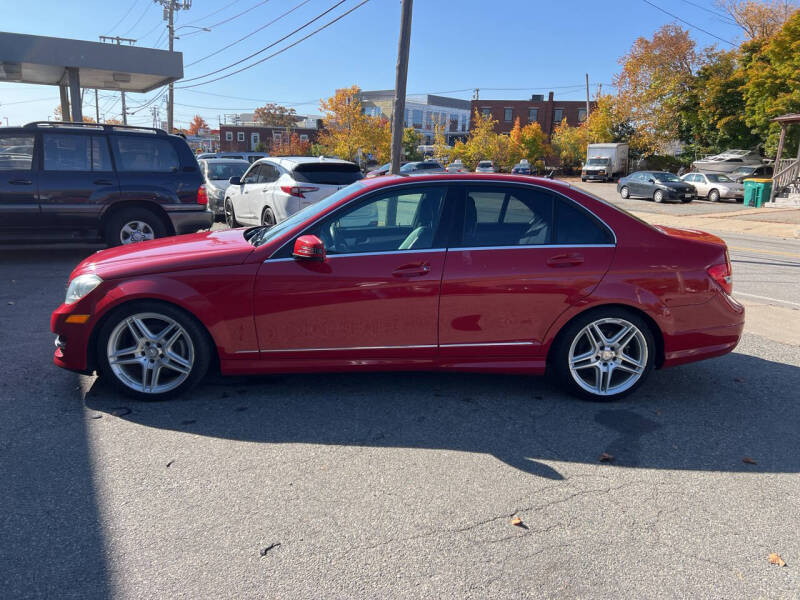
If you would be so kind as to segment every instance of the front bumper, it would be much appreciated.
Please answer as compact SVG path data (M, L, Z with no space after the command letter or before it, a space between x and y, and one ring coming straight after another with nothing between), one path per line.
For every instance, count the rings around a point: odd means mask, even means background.
M582 172L581 178L588 180L602 180L604 181L610 178L610 175L604 172L602 173L595 171Z
M191 233L210 228L214 221L214 213L207 208L202 210L168 211L168 216L171 222L176 235Z
M88 364L90 337L95 324L94 314L85 324L67 323L67 318L73 314L90 314L85 306L81 308L82 301L70 305L62 304L51 314L51 331L56 334L56 346L53 359L55 365L68 370L84 374L92 373L94 366Z
M687 190L661 189L665 192L664 194L665 198L669 199L673 199L680 200L688 198L696 198L696 190Z

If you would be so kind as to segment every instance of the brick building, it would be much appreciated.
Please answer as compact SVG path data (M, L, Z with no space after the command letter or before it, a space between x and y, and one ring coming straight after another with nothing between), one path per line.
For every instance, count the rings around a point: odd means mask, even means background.
M317 119L298 117L298 125L289 131L284 127L277 127L265 126L251 120L236 119L233 123L221 123L219 133L219 143L221 151L236 151L240 152L255 151L257 145L262 142L266 145L268 149L272 147L273 143L282 141L287 142L291 134L297 134L301 140L313 143L317 141L321 125L321 121Z
M554 95L551 90L546 101L543 95L532 95L529 100L471 100L471 109L484 115L489 114L497 121L496 129L498 133L509 133L514 126L515 120L519 118L521 127L533 122L538 122L549 138L552 134L554 128L565 118L570 126L577 126L586 119L586 101L570 101L554 100ZM594 108L597 104L591 101L590 108Z

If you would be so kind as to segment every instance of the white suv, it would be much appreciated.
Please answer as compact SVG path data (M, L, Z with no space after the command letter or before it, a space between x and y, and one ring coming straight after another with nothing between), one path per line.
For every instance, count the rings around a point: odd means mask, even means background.
M362 174L358 166L351 162L337 159L304 157L271 157L256 161L241 178L232 178L226 192L224 204L225 218L230 228L241 225L273 225L284 220L296 212L327 197L342 188L362 178Z

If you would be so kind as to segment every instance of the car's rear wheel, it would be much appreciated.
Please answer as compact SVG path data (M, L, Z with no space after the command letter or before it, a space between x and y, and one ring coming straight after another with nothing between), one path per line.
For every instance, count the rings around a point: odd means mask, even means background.
M627 186L623 186L620 190L620 194L623 199L628 199L630 196L629 188Z
M609 308L591 311L573 321L558 337L551 362L556 374L568 391L583 398L598 401L612 401L631 393L643 383L653 367L655 352L654 338L647 323L638 315L625 309Z
M662 191L660 190L656 190L653 196L653 200L657 203L662 203L664 199L664 195Z
M261 222L263 226L271 227L276 224L276 220L274 215L272 211L269 207L265 207L262 213Z
M710 190L707 197L710 202L715 202L719 201L720 197L720 193L717 189L713 189L711 190Z
M110 216L105 225L104 236L106 243L111 246L125 245L142 241L146 241L166 236L168 233L168 229L162 218L149 209L139 207L123 208Z
M233 205L230 198L226 198L224 204L224 211L225 221L229 228L235 228L239 227L236 217Z
M205 374L209 366L211 351L207 336L195 320L176 307L157 302L139 302L123 307L111 315L103 325L97 339L98 369L102 378L108 381L118 390L130 396L145 400L163 400L180 394L195 386Z

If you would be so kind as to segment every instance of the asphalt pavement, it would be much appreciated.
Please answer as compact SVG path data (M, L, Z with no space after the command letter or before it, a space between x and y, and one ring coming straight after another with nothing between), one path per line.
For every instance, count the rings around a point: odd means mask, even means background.
M68 273L91 248L0 248L0 344L5 362L0 387L0 541L0 595L4 598L522 598L797 598L800 591L800 404L800 345L760 324L749 327L738 349L728 356L656 373L633 398L613 404L590 404L566 396L546 378L430 373L357 374L209 379L188 397L165 403L134 402L113 392L102 381L65 372L53 366L49 314L62 300ZM785 322L798 308L797 243L742 236L731 239L736 292L773 298L760 305L772 319ZM788 566L770 565L768 554L779 553Z

